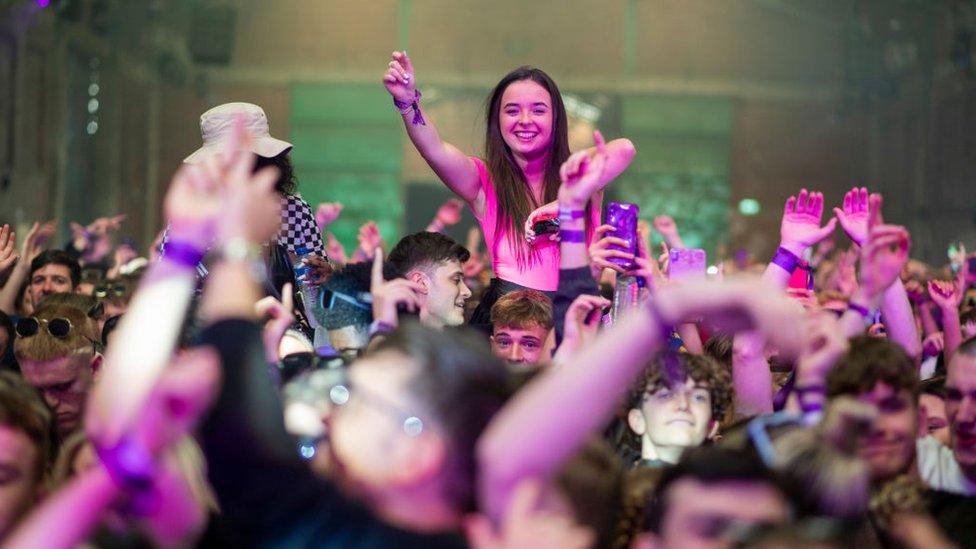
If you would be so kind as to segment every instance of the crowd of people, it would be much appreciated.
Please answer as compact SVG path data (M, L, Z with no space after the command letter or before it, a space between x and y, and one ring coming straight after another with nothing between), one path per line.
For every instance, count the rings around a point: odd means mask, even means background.
M144 255L124 234L124 215L71 224L71 239L58 248L55 222L36 222L20 240L6 224L0 231L0 356L0 538L3 547L150 546L585 548L666 547L976 547L976 262L962 249L944 266L910 260L910 232L884 220L882 195L855 187L834 207L819 192L803 189L785 200L778 249L768 262L722 261L716 275L688 268L678 225L665 215L642 222L630 238L604 215L603 193L638 153L627 138L606 142L597 131L590 149L569 151L566 110L555 82L541 70L522 66L502 78L487 100L485 157L470 156L443 140L423 108L416 73L406 52L394 52L382 80L414 146L456 198L443 204L427 228L387 247L372 221L360 228L357 248L349 255L327 229L343 212L338 201L310 207L301 197L289 156L292 145L273 137L262 108L248 103L223 104L201 115L202 144L173 176L163 206L166 225ZM442 232L459 221L466 207L478 222L463 245ZM663 239L663 254L651 253L653 231Z

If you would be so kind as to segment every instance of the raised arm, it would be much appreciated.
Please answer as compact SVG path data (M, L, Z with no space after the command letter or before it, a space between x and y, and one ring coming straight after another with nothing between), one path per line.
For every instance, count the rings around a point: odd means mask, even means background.
M20 252L5 284L0 292L0 309L9 315L16 314L15 306L20 290L30 274L30 265L34 258L43 251L43 246L55 231L55 226L52 220L42 224L35 222L28 233L22 244ZM11 245L14 234L10 231L5 249Z
M961 301L962 291L958 282L929 281L928 288L932 301L941 309L944 343L945 361L947 365L962 342L962 337L959 313L959 305Z
M823 210L823 194L802 189L798 195L789 197L785 203L781 226L781 236L780 245L773 259L764 271L763 280L781 291L785 291L793 271L799 264L800 259L808 248L829 237L836 227L837 220L833 217L826 225L821 226ZM732 374L736 414L742 416L773 412L772 377L765 353L765 334L753 332L735 335L733 345Z
M454 146L442 140L432 121L425 114L421 106L420 94L416 87L416 75L411 60L404 51L393 53L383 78L384 85L393 98L396 106L402 117L408 135L415 147L428 164L448 188L480 213L485 205L479 203L481 188L477 169L468 156Z
M834 208L836 217L851 240L863 249L872 232L879 238L883 235L891 236L895 235L904 236L901 240L907 247L910 243L907 233L904 228L892 225L884 225L881 213L882 199L880 194L870 194L867 189L862 187L846 192L842 208ZM921 355L922 349L909 298L901 279L897 278L888 286L884 288L878 304L889 338L903 347L908 354L917 360ZM852 297L852 303L874 310L875 304L858 302ZM862 271L864 268L864 254L862 253ZM870 301L875 296L865 296ZM907 261L907 248L904 257ZM855 323L847 326L857 326ZM855 296L860 297L856 291Z

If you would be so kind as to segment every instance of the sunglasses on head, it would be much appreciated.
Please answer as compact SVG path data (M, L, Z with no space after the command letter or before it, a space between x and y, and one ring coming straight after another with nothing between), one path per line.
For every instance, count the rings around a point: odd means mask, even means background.
M32 317L21 318L17 323L16 328L17 334L22 337L30 337L36 335L39 331L42 322L51 336L62 339L68 337L73 326L69 319L65 318L39 319Z

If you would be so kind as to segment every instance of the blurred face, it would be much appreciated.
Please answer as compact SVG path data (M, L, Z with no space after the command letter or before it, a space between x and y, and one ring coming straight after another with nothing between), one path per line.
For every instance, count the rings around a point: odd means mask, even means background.
M522 80L511 83L503 93L499 113L499 126L504 141L516 156L527 159L538 158L547 154L552 141L553 121L552 100L548 91L539 84L531 80Z
M82 355L72 355L44 362L27 360L20 361L22 373L26 381L37 389L56 416L58 435L63 438L79 427L87 395L93 383L93 366L97 365L100 356Z
M920 432L920 436L928 435L934 437L947 447L950 443L950 431L946 414L945 401L937 396L923 393L919 398L919 421L924 420L923 430Z
M33 272L30 279L29 290L32 302L35 306L40 302L42 298L55 293L69 293L74 291L71 279L71 274L70 270L67 266L58 264L48 264Z
M954 457L968 478L976 480L976 358L957 353L952 359L946 382L946 413L949 424Z
M667 511L662 520L661 529L656 545L663 548L704 549L732 547L732 543L722 539L731 527L781 523L788 520L788 503L777 489L763 482L751 481L733 481L705 484L691 478L677 480L664 495L668 501Z
M683 384L676 384L669 388L659 387L646 395L640 410L632 410L628 417L631 429L642 437L642 452L645 458L660 459L671 463L675 463L684 449L701 445L708 435L713 425L710 393L707 385L693 380L689 377Z
M533 322L524 328L507 327L503 326L495 328L491 340L491 348L494 355L511 365L519 367L532 366L538 364L543 357L543 352L549 332L545 327Z
M872 478L876 482L888 480L907 471L914 462L915 454L915 441L918 423L917 408L910 391L904 389L897 391L887 384L878 382L872 390L857 396L859 401L874 405L879 412L869 434L860 441L859 455L868 464Z
M12 528L35 501L40 483L40 472L36 470L37 449L28 437L21 430L0 424L0 539L10 532Z
M432 426L409 390L409 385L417 375L418 367L412 360L395 351L387 351L362 358L350 366L348 380L348 399L339 406L334 406L328 420L328 428L334 464L348 487L355 491L368 494L422 481L432 472L423 463L424 447L437 437ZM420 433L416 431L417 419L424 423Z
M464 324L464 303L473 295L465 283L460 261L452 260L439 263L436 267L425 271L415 271L416 280L426 287L426 296L421 306L420 318L422 323L431 327L458 326Z

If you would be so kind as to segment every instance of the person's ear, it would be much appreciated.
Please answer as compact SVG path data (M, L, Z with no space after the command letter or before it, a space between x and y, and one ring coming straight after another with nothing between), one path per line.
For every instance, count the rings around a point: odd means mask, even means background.
M919 399L916 404L917 410L917 438L923 438L928 436L927 417L927 408L924 406Z
M90 370L92 374L93 378L98 376L104 358L102 354L96 353L92 358L90 364Z
M647 427L645 419L641 410L634 408L629 410L627 418L628 420L628 425L635 434L639 436L644 436Z
M405 485L415 485L430 481L441 473L447 456L447 450L443 439L429 432L425 432L413 437L408 437L410 443L398 444L394 454L399 454L393 462L399 464L393 474L393 480L396 484Z
M430 280L428 276L423 272L419 270L415 270L408 273L407 274L406 278L420 285L422 289L421 289L420 293L425 294L425 295L429 293L430 285Z

